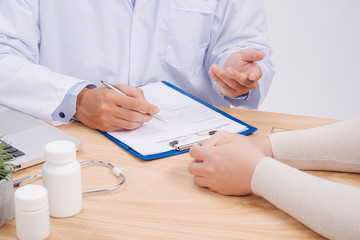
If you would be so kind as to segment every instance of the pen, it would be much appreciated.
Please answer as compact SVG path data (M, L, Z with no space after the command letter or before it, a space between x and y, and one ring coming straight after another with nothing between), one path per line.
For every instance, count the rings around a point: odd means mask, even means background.
M106 87L115 91L124 96L127 96L121 89L105 81L101 80L101 83ZM167 122L162 118L158 115L157 114L147 113L154 117L163 122L167 124Z

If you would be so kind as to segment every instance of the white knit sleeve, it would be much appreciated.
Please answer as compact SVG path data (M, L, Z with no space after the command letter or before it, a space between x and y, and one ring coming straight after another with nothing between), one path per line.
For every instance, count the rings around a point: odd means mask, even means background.
M335 171L360 172L360 118L344 121L316 128L283 132L269 135L275 159L297 168L305 170L326 170Z
M264 158L256 168L252 179L251 186L254 193L263 197L280 209L286 212L305 225L322 235L330 239L359 239L360 235L360 189L358 188L326 180L305 173L271 158Z

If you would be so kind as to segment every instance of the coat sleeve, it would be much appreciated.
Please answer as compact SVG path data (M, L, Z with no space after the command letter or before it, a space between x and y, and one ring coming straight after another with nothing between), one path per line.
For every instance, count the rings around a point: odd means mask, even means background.
M222 67L229 56L233 53L243 49L253 49L263 51L266 55L264 59L258 63L263 73L263 77L260 79L258 88L250 91L249 95L245 100L223 97L235 107L242 107L250 109L257 109L268 92L275 70L270 58L272 51L267 42L269 34L266 19L265 12L262 0L227 0L218 2L213 22L210 44L205 57L205 67L209 70L211 65L215 63ZM216 83L212 81L214 90L221 94L217 89Z
M53 122L51 115L54 111L61 103L64 97L70 88L77 84L85 81L56 73L43 66L39 65L39 58L40 32L38 12L38 1L10 1L0 0L0 57L0 103L24 112L52 124Z

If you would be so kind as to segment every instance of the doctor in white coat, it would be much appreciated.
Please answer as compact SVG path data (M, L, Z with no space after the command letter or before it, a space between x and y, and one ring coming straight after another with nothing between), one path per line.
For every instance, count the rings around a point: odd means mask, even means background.
M0 103L27 113L55 125L66 123L76 118L88 126L105 131L110 131L137 128L150 119L150 115L144 113L157 113L159 109L146 101L143 94L136 86L158 81L166 80L205 101L213 105L239 107L256 109L264 98L269 88L274 71L270 58L271 48L266 44L268 33L262 0L109 0L105 1L87 0L64 0L60 1L48 0L0 0ZM105 80L120 87L128 96L122 96L102 86L100 80Z

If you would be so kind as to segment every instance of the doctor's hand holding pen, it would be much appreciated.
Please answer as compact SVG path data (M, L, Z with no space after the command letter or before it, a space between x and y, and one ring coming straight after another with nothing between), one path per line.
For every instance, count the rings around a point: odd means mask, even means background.
M213 64L210 69L209 72L210 77L215 81L219 90L222 95L235 98L247 94L251 90L257 88L258 82L262 76L262 71L260 67L257 62L262 60L265 56L265 53L260 51L248 49L245 49L234 53L229 56L225 62L222 68L216 64Z
M78 94L76 105L76 113L74 117L90 128L98 129L104 131L132 130L138 128L151 119L153 115L159 112L159 108L157 106L153 105L146 101L142 90L137 88L125 85L116 85L125 94L120 94L117 92L105 87L90 89L85 88Z

